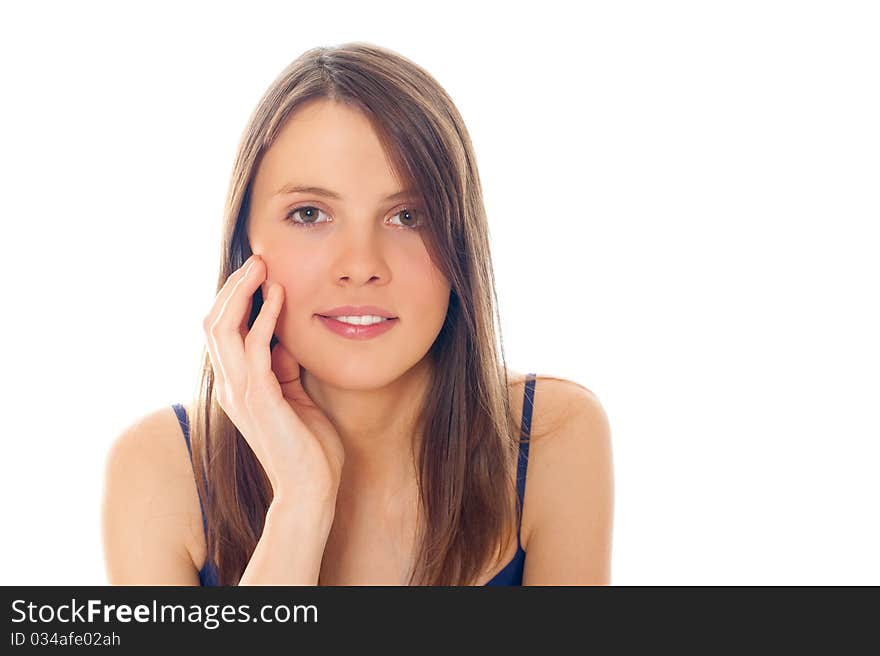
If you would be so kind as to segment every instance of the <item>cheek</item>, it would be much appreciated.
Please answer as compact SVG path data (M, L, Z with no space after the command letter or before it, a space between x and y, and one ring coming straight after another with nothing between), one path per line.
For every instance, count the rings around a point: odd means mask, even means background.
M299 258L291 256L286 261L280 262L276 260L270 265L271 276L263 283L264 299L268 286L268 282L280 284L284 290L284 300L278 322L301 321L301 314L307 319L320 308L315 306L314 290L321 289L319 269L315 266L311 266L307 258Z
M389 265L394 277L389 293L392 298L408 316L410 322L426 326L442 325L446 315L448 305L450 286L442 272L437 268L424 248L409 251L403 250L397 252ZM277 324L277 331L292 334L307 329L314 320L313 314L322 308L321 304L326 302L316 290L327 289L327 264L318 249L295 251L289 249L284 257L272 258L270 266L270 281L282 284L285 291L285 299ZM265 294L267 286L264 281L263 288Z
M405 297L410 305L410 313L424 323L436 324L445 318L448 305L450 287L448 281L426 254L423 258L410 262L405 280L402 284L406 287Z

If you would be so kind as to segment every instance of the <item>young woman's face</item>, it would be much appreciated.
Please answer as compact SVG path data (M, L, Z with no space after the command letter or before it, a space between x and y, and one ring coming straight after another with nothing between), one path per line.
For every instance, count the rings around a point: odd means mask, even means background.
M441 329L449 306L450 284L430 259L420 231L412 226L428 220L413 197L389 197L404 189L393 174L378 138L364 115L344 105L322 99L301 106L284 126L277 140L264 155L253 182L248 232L252 252L260 254L268 267L268 280L283 285L286 298L274 332L279 341L311 375L329 384L348 389L369 389L390 383L423 360ZM318 315L343 305L373 305L387 310L397 318L390 330L370 339L348 339L329 330ZM313 191L278 191L291 186L321 187L339 195L337 199ZM261 285L265 299L268 284Z

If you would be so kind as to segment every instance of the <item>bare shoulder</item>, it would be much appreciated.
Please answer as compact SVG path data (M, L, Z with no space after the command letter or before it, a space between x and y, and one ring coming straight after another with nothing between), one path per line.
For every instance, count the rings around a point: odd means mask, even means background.
M536 437L536 441L559 444L571 438L571 429L586 420L607 422L607 417L597 395L590 389L572 380L550 375L536 374L532 423L532 431Z
M550 443L559 444L567 440L559 436L567 434L566 427L570 428L585 419L585 414L589 414L593 420L602 419L607 423L605 412L596 394L586 387L572 380L546 374L536 374L533 396L530 437L530 443L536 446ZM510 398L514 408L522 411L525 398L526 374L510 371L508 375Z
M102 513L102 529L106 570L110 584L199 584L192 554L196 544L194 528L201 530L201 518L192 470L182 430L171 405L151 410L124 428L111 444L106 456Z
M525 584L574 584L606 582L610 575L610 549L613 508L613 471L609 420L596 394L579 383L559 377L538 374L535 383L523 524L523 545L528 553Z
M153 409L134 420L122 430L111 445L108 458L123 456L130 454L135 455L140 459L145 459L145 464L161 465L159 468L162 473L168 473L170 469L181 469L180 457L182 448L183 454L187 454L185 439L174 409L169 405ZM189 406L185 405L187 416L191 416Z

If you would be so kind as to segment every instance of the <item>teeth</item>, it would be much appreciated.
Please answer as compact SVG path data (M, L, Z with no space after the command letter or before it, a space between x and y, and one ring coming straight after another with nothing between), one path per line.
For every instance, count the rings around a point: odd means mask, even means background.
M388 320L382 317L369 315L365 315L363 316L343 316L333 317L335 320L352 325L371 325Z

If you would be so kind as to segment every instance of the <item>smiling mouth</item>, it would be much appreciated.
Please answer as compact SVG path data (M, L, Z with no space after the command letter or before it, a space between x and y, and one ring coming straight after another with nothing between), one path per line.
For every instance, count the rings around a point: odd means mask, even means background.
M333 316L316 314L316 316L317 316L330 319L338 319L338 317L337 316ZM394 320L399 318L397 317L383 317L383 319L390 320ZM344 315L338 315L341 316L346 316Z

